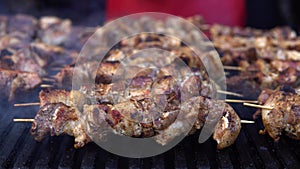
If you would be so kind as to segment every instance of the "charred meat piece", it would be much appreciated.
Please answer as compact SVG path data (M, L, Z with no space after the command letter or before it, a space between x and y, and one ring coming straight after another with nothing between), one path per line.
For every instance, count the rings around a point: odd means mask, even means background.
M42 76L46 74L45 70L48 66L52 65L71 63L74 59L71 53L70 53L59 47L51 46L41 43L32 43L28 46L22 48L18 50L8 49L3 49L2 51L6 50L9 55L6 55L1 58L0 63L0 67L3 68L7 69L24 71L29 72L35 72Z
M253 85L260 86L257 88L264 89L273 89L281 85L290 85L295 87L299 85L300 69L300 61L275 60L271 60L273 61L265 60L260 58L251 63L247 63L242 61L239 63L245 65L245 67L241 66L245 70L243 70L237 75L231 77L227 79L227 84L230 88L229 89L235 92L239 89L234 87L235 86L241 84L244 86L247 83L252 83ZM244 79L245 83L241 83ZM237 83L237 81L241 81Z
M57 73L54 77L56 81L56 86L60 88L67 89L71 89L72 86L73 76L74 71L77 75L77 78L83 81L88 81L95 80L96 84L101 83L107 84L111 83L112 79L112 76L116 73L119 63L117 62L105 62L101 63L101 64L95 61L93 62L87 62L82 64L76 65L76 69L75 70L75 65L65 66L65 67L61 69L61 71Z
M13 70L17 70L29 72L34 72L40 75L40 76L45 75L46 72L45 71L35 60L35 53L34 53L28 48L24 48L15 52L12 56L8 56L2 59L0 62L4 61L4 65L6 63L11 63L9 66L11 67L5 67L3 68L8 68ZM2 63L1 66L3 66Z
M38 36L42 41L43 42L50 45L63 45L67 40L71 31L71 21L67 19L63 20L56 17L50 16L46 16L48 17L42 17L39 22L39 25L40 29L38 33Z
M48 45L44 43L41 43L35 42L30 44L30 49L33 54L32 57L40 66L44 68L53 65L64 65L73 63L76 59L78 53L65 50L65 49L58 46Z
M279 87L275 90L269 90L263 91L259 97L259 102L265 106L269 106L274 108L270 110L268 109L261 109L262 118L265 129L264 131L268 133L275 141L279 140L281 135L284 134L288 136L293 139L300 140L300 98L298 94L293 90L289 90L285 87Z
M239 116L236 113L232 107L228 104L221 101L218 101L202 97L201 96L196 98L197 102L195 103L199 104L199 108L198 117L194 125L194 128L199 129L203 127L207 120L217 120L215 119L207 119L209 114L213 113L212 114L214 115L210 117L218 117L218 113L222 113L221 117L218 121L216 126L214 130L213 139L216 140L217 144L217 148L220 149L227 147L233 144L239 134L241 128L241 124ZM220 109L218 107L219 105Z
M9 100L13 100L14 99L14 95L19 91L24 91L36 88L37 87L40 85L42 81L38 74L29 72L25 72L10 70L0 69L0 85L2 89L1 91L1 95L7 97L8 97Z
M96 80L95 78L96 83L111 83L113 79L114 74L115 75L120 64L119 62L104 62L100 64L98 69L95 71L97 71L96 74Z
M229 104L225 104L225 107L223 111L223 115L217 124L217 125L214 131L213 138L217 143L217 148L220 149L227 147L233 144L238 136L240 132L241 126L240 118Z
M51 136L65 134L75 137L75 142L74 147L77 148L83 147L87 143L91 141L85 130L83 119L80 118L80 113L73 107L68 106L62 103L48 103L42 106L36 116L31 128L31 133L37 141L41 141L44 137L50 133Z
M54 78L56 81L55 85L59 88L64 89L68 89L70 90L72 86L72 82L74 67L72 66L66 66L62 68L54 77Z
M42 90L39 94L40 105L41 107L47 104L48 103L63 103L67 105L71 105L67 103L69 99L70 92L63 90L54 90L50 91L46 90Z
M42 90L39 94L40 105L43 106L47 104L48 103L63 103L66 105L75 107L79 110L82 111L83 109L83 105L86 104L90 103L90 98L84 93L80 91L75 90L71 90L70 92L63 90L54 90L48 91L50 90Z

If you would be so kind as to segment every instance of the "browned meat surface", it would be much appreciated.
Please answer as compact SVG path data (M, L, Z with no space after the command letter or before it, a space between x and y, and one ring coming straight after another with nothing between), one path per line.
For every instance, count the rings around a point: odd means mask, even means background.
M62 63L66 64L67 63L71 63L73 60L74 54L70 53L59 47L46 45L42 43L32 43L28 46L18 50L6 49L6 54L3 54L3 55L0 61L0 67L3 68L7 69L24 71L29 72L35 72L39 74L41 76L45 75L46 73L45 69L52 65L61 65Z
M41 40L43 42L50 45L63 45L67 40L71 31L71 21L67 19L65 19L63 20L56 17L50 16L46 16L48 17L42 17L39 22L39 25L40 29L38 33L38 36Z
M240 132L241 128L241 124L239 116L236 113L230 105L226 104L225 103L225 107L223 111L223 115L217 124L213 135L213 139L217 141L217 148L220 149L227 147L233 144L238 136Z
M31 58L36 61L37 64L44 68L46 68L52 66L60 65L64 65L73 63L79 53L71 51L66 50L63 48L58 46L48 45L44 43L36 42L30 44L30 49L33 54L32 54Z
M34 53L28 48L25 48L18 50L15 54L10 57L11 61L15 64L13 65L12 65L11 69L16 70L31 72L35 72L41 76L46 74L45 70L35 61L34 57L35 53Z
M221 101L217 101L203 97L197 97L197 102L200 106L199 107L198 118L193 126L197 129L201 129L205 123L207 119L207 117L209 113L213 113L215 117L217 117L220 110L216 109L217 105L222 105L220 106L224 109L222 111L222 115L217 124L214 130L213 139L216 140L217 144L217 148L220 149L227 147L233 144L239 134L241 128L241 124L239 116L238 116L234 110L230 105L226 103L222 103Z
M263 105L273 107L271 110L267 109L261 109L262 118L265 129L264 131L268 133L275 141L279 140L280 136L284 134L296 140L300 140L300 98L298 94L296 94L294 90L288 87L279 87L275 90L271 91L272 90L263 91L259 98L259 102L263 103Z
M68 105L70 104L67 104L68 99L70 94L70 92L63 90L54 90L52 91L42 90L39 94L40 105L41 107L47 104L48 103L63 103Z
M273 89L281 85L290 85L296 87L298 86L300 79L300 69L299 64L300 62L296 61L274 60L270 61L261 59L257 59L251 63L247 63L246 66L239 74L228 78L227 83L229 89L235 92L244 92L242 91L236 91L239 89L234 86L240 85L239 84L246 87L246 83L255 85L252 88L267 89ZM252 90L251 89L251 85L248 88L248 90ZM241 61L240 64L246 63ZM254 89L258 91L260 90ZM245 81L242 83L240 82Z
M41 107L35 118L35 122L32 123L31 133L37 141L41 141L44 137L50 133L51 136L65 134L67 134L75 137L74 147L77 148L83 147L85 144L91 141L86 132L84 126L83 119L80 119L80 113L73 107L68 106L62 103L48 103Z
M4 97L8 97L9 100L13 100L15 95L19 91L24 91L32 89L38 87L41 83L42 81L40 77L35 73L25 72L10 70L0 69L0 77L1 95Z
M72 84L72 80L73 76L74 67L70 66L66 66L62 68L54 77L54 78L56 81L55 85L59 88L67 89L71 89Z
M102 62L100 66L99 64L99 68L95 71L97 71L96 76L96 80L95 78L96 83L111 83L113 79L114 74L115 75L120 64L119 62Z
M48 103L63 103L69 106L73 106L77 108L78 110L82 111L84 103L85 104L86 104L90 103L89 96L88 96L84 93L80 91L73 90L69 92L64 90L53 90L51 91L47 90L43 90L39 93L40 105L43 106Z

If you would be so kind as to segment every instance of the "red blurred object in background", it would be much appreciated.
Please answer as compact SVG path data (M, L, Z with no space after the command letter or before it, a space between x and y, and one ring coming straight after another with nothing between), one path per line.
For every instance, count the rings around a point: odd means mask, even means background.
M179 16L184 17L192 16L198 14L203 16L206 22L210 24L214 23L218 23L227 25L232 26L245 26L245 0L182 0L107 0L106 16L108 21L109 20L113 19L130 14L142 12L160 12L167 13Z

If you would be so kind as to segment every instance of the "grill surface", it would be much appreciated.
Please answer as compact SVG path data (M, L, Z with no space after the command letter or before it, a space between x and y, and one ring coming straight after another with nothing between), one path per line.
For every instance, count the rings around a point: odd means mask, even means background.
M0 142L0 164L2 168L146 168L241 168L299 168L300 164L300 142L288 138L283 136L277 144L272 139L266 135L259 135L258 130L263 128L261 120L257 120L255 124L243 124L241 132L234 145L223 150L216 150L216 143L211 139L202 144L197 143L198 133L186 138L177 146L165 153L154 157L143 159L135 159L120 157L105 151L92 142L83 148L77 150L73 148L73 138L69 136L48 137L41 142L36 142L30 134L29 131L32 123L13 123L13 118L33 118L38 110L38 107L13 107L11 103L10 105L1 105ZM240 104L234 104L232 105L239 114L242 119L250 119L255 109L245 107ZM21 100L30 102L37 101L38 90L22 96Z

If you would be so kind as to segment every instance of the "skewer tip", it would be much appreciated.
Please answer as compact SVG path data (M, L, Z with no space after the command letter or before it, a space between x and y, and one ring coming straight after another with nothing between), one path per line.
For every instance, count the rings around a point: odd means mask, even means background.
M43 81L48 82L54 82L55 84L56 80L51 78L44 78L46 77L42 78Z
M222 67L226 70L234 70L241 71L244 69L242 67L236 66L224 66Z
M13 122L34 122L34 119L13 119Z
M29 106L38 106L41 104L38 102L34 103L19 103L13 105L16 107Z
M240 97L243 97L243 95L238 93L231 92L222 90L217 90L218 93L229 95Z
M45 84L41 84L40 87L43 88L50 88L55 87L53 85Z
M254 121L246 120L241 120L241 123L246 124L251 124L256 123Z
M225 99L225 102L234 103L258 103L258 101L254 100L243 100L229 99Z
M272 110L273 108L274 107L268 106L260 105L248 103L243 103L244 106L246 106L258 108Z

